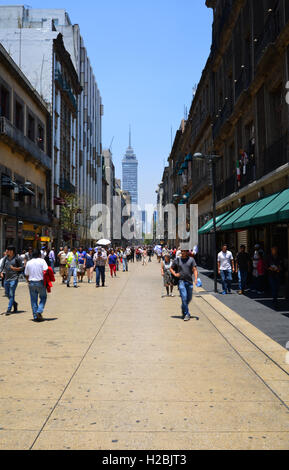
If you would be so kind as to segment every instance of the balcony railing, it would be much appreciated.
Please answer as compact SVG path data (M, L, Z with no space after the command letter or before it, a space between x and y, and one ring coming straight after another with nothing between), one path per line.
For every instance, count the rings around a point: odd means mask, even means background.
M28 221L32 223L36 223L46 225L51 225L51 216L47 210L42 210L39 208L33 207L29 204L21 201L19 206L17 210L18 212L18 216L22 219ZM16 208L14 207L12 198L1 194L0 201L0 211L5 214L12 217L16 217Z
M77 102L74 96L70 87L63 76L61 72L57 70L55 73L55 79L59 85L60 87L67 96L69 99L73 107L74 109L76 113L78 109L77 104Z
M289 162L289 150L288 133L284 135L274 143L267 149L265 150L264 155L264 174L267 174L275 170L281 166Z
M67 179L63 177L61 177L60 180L60 184L59 186L61 190L69 194L75 194L76 190L75 186Z
M51 170L51 159L34 143L29 139L6 118L2 116L0 119L0 138L7 141L11 146L11 144L19 149L19 152L23 153L27 156L33 159L47 169Z

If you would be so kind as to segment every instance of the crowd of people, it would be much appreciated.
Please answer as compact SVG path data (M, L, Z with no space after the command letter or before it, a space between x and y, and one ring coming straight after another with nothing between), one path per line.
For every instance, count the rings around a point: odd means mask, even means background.
M265 291L270 289L274 304L277 306L278 302L278 298L282 275L284 275L284 267L281 259L278 253L278 247L272 246L270 253L266 256L264 251L260 244L256 244L252 256L247 252L245 245L241 245L238 254L234 257L227 244L224 244L221 251L218 255L218 272L221 277L222 283L222 295L226 295L231 293L233 277L234 273L238 275L239 295L244 295L248 288L253 293L261 295L265 293Z
M177 285L182 302L182 314L185 321L190 320L189 305L192 299L194 282L199 288L202 284L198 276L197 264L195 259L198 253L197 245L192 251L158 245L150 246L108 248L103 246L85 249L81 247L77 248L61 247L57 255L54 248L49 249L46 244L39 250L34 251L32 247L18 255L14 246L9 246L0 261L0 274L2 285L5 289L5 294L8 298L7 316L18 311L18 304L15 299L16 290L21 275L28 281L34 321L43 321L42 316L47 298L47 293L55 280L54 274L57 266L64 285L70 288L72 279L74 288L78 288L86 276L88 284L92 284L95 272L95 288L105 287L106 275L106 266L112 279L116 277L118 271L128 272L130 263L140 263L145 266L152 261L152 257L156 256L161 266L161 273L167 297L174 297L173 290ZM270 255L266 256L260 244L256 244L252 257L246 252L246 248L243 244L235 258L225 243L218 255L218 270L222 283L222 295L231 294L234 273L238 274L239 290L239 295L244 294L247 289L259 294L263 294L267 286L270 286L274 304L277 304L281 275L283 270L277 247L272 247Z
M94 248L85 249L81 247L77 248L61 247L57 255L53 246L50 250L46 244L39 250L30 247L18 255L14 246L8 246L0 260L0 274L2 286L5 290L5 295L8 299L7 316L18 312L18 304L15 298L19 280L26 279L29 285L31 304L34 321L44 321L42 316L47 298L47 293L51 288L55 278L56 267L59 267L59 272L63 282L69 289L73 281L73 288L78 288L80 283L83 283L86 276L89 284L93 283L94 273L96 288L105 287L106 267L108 267L111 278L115 278L118 271L128 272L130 263L138 262L145 266L151 259L154 254L152 247L141 246L137 247L117 248L113 249L101 246Z

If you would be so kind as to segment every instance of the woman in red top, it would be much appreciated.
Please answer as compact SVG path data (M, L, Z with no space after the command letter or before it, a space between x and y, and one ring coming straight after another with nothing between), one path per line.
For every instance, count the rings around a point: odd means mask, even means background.
M259 260L257 266L258 277L257 278L257 293L259 294L263 294L264 292L265 279L266 269L266 265L263 257L263 253L261 250L259 253Z

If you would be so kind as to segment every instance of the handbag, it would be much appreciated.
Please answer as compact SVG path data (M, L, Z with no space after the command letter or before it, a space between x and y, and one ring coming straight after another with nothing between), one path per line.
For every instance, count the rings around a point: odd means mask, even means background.
M174 286L178 286L180 279L172 274L171 273L172 279L172 283ZM178 268L178 272L179 270L179 257L177 260Z

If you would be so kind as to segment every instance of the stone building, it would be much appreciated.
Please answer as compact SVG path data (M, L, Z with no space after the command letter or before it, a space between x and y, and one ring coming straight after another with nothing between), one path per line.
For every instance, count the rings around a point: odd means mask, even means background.
M285 207L288 201L289 163L288 128L289 106L286 100L287 86L289 79L289 4L286 0L206 0L206 6L213 8L214 18L211 51L193 100L188 118L178 131L169 161L175 203L197 203L199 207L200 245L200 258L204 265L211 266L214 250L211 233L212 205L212 192L211 169L206 163L193 161L193 153L217 154L222 157L217 165L217 182L218 246L225 240L235 253L243 242L250 252L256 242L261 243L267 253L273 244L278 244L287 267L288 260L289 234L288 230L289 214Z
M21 71L4 48L0 44L0 202L0 254L10 244L14 245L19 251L31 245L35 247L51 239L51 212L50 208L51 192L51 172L52 168L50 138L50 115L46 104Z

